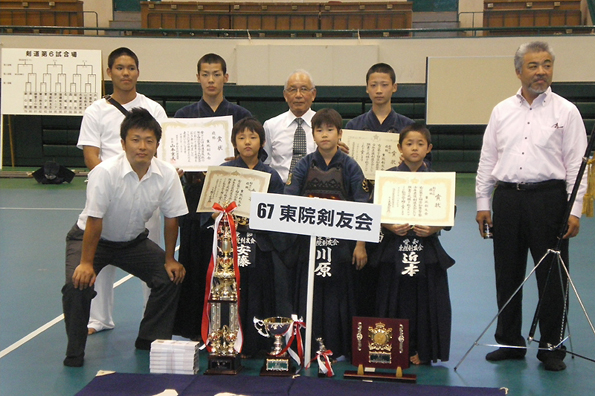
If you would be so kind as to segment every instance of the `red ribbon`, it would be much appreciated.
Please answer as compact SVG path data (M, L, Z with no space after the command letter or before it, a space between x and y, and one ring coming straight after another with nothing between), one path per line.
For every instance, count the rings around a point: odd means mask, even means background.
M321 362L327 370L326 373L326 377L330 377L334 376L334 371L333 371L329 356L333 354L331 350L327 350L323 352L318 351L317 356L319 364L320 366Z
M225 215L230 226L233 251L233 262L236 281L237 301L238 323L242 323L239 315L240 309L240 274L237 259L237 236L234 219L231 212L238 206L235 201L224 207L217 203L212 206L215 211L220 213L215 222L215 229L213 241L213 246L211 258L207 273L205 295L203 309L203 315L201 327L201 334L208 352L212 352L209 343L210 305L209 300L213 279L213 273L215 269L215 262L217 255L217 240L218 226L223 216ZM240 324L235 346L236 351L241 352L243 341L242 329Z
M322 352L318 350L315 357L311 359L306 368L309 368L312 362L318 360L319 366L324 366L326 369L325 375L328 377L334 376L334 371L333 371L329 356L333 354L331 350L326 350ZM323 371L325 370L320 370Z
M304 365L304 348L301 333L301 329L306 327L304 320L299 320L294 315L292 328L286 334L286 345L284 349L276 356L280 356L287 352L297 361L300 366L299 372ZM297 347L298 351L297 354L289 348L293 342L295 338L297 341ZM288 334L291 333L291 336Z

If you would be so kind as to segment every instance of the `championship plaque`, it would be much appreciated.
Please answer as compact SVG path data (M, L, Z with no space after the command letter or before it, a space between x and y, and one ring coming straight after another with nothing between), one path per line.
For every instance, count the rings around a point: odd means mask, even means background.
M409 324L407 319L354 317L352 325L352 364L358 367L358 371L345 371L344 378L371 379L408 382L416 382L416 376L403 374L401 370L409 368L410 363L409 356Z

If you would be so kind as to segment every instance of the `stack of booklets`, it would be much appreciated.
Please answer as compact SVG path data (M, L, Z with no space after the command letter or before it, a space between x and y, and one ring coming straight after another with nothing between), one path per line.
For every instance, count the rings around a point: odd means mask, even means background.
M197 374L199 370L199 343L192 341L168 340L156 340L151 343L150 360L150 373L181 374Z

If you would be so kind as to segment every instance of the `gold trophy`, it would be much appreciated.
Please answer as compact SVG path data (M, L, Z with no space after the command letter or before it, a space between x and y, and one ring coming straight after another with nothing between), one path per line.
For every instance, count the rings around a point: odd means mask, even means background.
M275 339L273 348L266 359L260 374L262 376L291 376L295 374L296 368L292 365L291 360L287 352L283 352L283 336L293 328L293 319L282 317L272 317L262 320L254 318L254 326L261 335L268 338L272 335Z
M205 374L237 374L242 368L240 355L235 345L240 327L237 302L238 296L236 277L234 266L234 253L231 226L228 221L228 217L224 215L221 219L216 231L217 245L217 257L214 257L214 267L212 279L212 285L208 301L210 312L207 344L210 348L210 353L208 359L208 367Z

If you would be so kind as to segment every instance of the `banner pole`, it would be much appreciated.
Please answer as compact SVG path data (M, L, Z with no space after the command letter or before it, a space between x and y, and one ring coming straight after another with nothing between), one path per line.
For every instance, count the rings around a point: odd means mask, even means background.
M311 360L312 331L313 325L312 321L313 311L314 276L316 253L316 236L311 234L310 241L309 258L308 275L307 294L306 317L306 332L304 365Z

